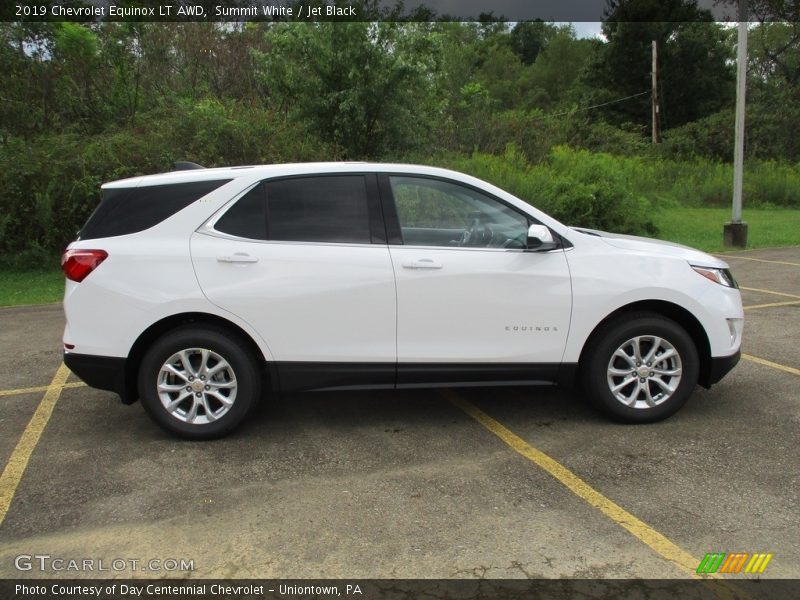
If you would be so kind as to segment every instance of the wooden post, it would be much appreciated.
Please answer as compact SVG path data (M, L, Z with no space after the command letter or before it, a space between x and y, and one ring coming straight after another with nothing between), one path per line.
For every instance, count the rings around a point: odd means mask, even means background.
M652 117L652 143L655 144L659 143L659 116L658 93L657 70L657 43L654 39L652 42L652 67L651 71L652 87L651 95Z

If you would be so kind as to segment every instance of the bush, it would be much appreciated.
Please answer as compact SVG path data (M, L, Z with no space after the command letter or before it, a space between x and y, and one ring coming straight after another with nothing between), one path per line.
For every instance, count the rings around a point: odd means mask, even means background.
M40 136L28 140L12 139L0 148L0 254L20 256L14 262L34 265L64 249L99 201L102 182L171 170L173 161L185 159L212 166L338 159L338 151L320 141L306 124L277 118L272 113L237 101L208 99L160 109L142 118L143 126L90 136L67 134ZM496 134L483 137L482 146L491 149L431 158L429 151L395 158L426 164L438 163L490 181L568 224L635 234L655 234L652 213L667 206L726 207L731 203L733 174L731 164L698 157L683 161L673 157L669 148L637 151L641 156L616 155L548 144L570 134L570 128L551 119L535 121L534 113L505 111L486 121ZM745 207L800 207L800 165L772 160L747 160L743 194ZM622 151L633 151L637 146L635 134L600 124L579 130L581 145L601 147L601 141ZM499 148L501 139L519 140Z
M659 180L664 194L672 199L674 204L696 207L726 207L731 205L733 190L733 168L731 164L715 162L698 158L693 161L659 161ZM775 161L758 161L752 160L745 163L743 202L746 208L800 208L800 172L797 165L782 163Z
M734 110L726 110L673 129L667 130L663 135L663 142L657 150L665 157L687 160L693 160L701 157L706 160L721 161L729 161L733 158L734 136Z
M49 254L60 252L75 234L99 201L102 182L145 173L150 173L168 170L170 162L161 145L146 137L126 132L86 138L79 138L72 135L44 136L27 143L16 140L0 150L0 185L4 191L0 199L0 210L4 216L0 223L0 253L6 254L37 248Z
M641 157L618 156L562 147L555 147L542 164L528 166L524 157L515 147L503 157L475 154L469 159L453 159L444 162L493 182L567 222L578 217L632 232L651 232L650 218L642 216L644 212L681 206L698 207L727 207L731 205L733 189L733 169L731 164L699 158L689 161L667 159L652 155ZM744 178L744 207L749 208L800 208L800 165L769 160L761 161L752 159L746 162ZM608 215L596 214L600 206L616 205ZM631 218L619 220L616 210L631 211ZM594 200L587 200L586 194L597 196Z
M800 160L800 139L789 124L797 122L800 117L800 93L793 90L761 90L757 85L747 92L747 105L745 123L745 161L776 160L792 162ZM692 160L696 158L729 163L733 158L735 126L735 111L731 108L664 132L663 141L658 150L662 156L675 159Z
M787 164L772 161L755 162L746 166L743 191L744 201L749 207L800 207L800 164Z
M629 129L617 127L601 121L595 122L584 120L571 119L568 138L568 142L570 146L595 152L601 152L624 156L633 156L646 155L651 146L649 139L643 136L641 132L633 128Z
M41 136L25 141L15 138L0 148L0 253L5 255L35 249L34 263L39 251L49 255L62 251L98 204L102 183L128 177L170 171L175 160L192 160L209 167L242 164L255 164L336 158L336 153L299 124L284 124L268 112L249 106L212 100L203 100L171 109L163 109L142 119L146 126L89 136L66 134Z
M593 154L584 150L574 150L563 146L553 149L546 162L536 165L528 165L524 155L514 146L510 144L502 157L475 153L471 157L444 159L447 165L491 182L521 198L566 224L633 234L655 234L657 230L650 217L648 200L635 192L628 171L619 168L616 158L606 154Z

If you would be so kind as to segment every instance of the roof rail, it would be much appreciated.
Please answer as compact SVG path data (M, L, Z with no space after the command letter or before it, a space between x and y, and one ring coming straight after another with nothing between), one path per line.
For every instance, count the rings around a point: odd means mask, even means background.
M197 164L193 162L185 161L176 161L174 164L174 171L192 170L199 169L206 169L201 165Z

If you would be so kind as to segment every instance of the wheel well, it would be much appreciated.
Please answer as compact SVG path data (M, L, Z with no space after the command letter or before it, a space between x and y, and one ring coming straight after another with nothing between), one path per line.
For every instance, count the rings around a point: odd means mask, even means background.
M596 326L585 343L580 357L579 364L583 363L587 349L591 347L595 337L602 328L608 323L627 313L645 311L654 313L673 320L684 328L693 340L697 349L700 362L698 382L705 387L709 387L709 383L711 367L711 356L709 340L703 327L694 315L679 305L664 301L648 300L633 303L622 307L611 313Z
M184 325L191 324L199 325L210 324L227 330L241 338L261 364L265 365L262 352L250 335L237 325L221 317L206 313L183 313L167 317L153 324L140 335L132 346L125 364L125 393L122 399L124 403L131 404L138 399L137 379L140 364L148 349L156 340L168 332ZM265 367L263 374L267 375Z

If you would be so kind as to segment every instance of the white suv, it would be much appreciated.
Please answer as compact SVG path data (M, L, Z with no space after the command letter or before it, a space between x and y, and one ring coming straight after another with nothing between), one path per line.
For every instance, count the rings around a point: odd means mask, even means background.
M721 379L739 360L743 315L740 292L725 262L693 249L647 239L568 227L499 188L464 174L436 168L396 164L320 163L184 170L104 184L102 201L61 260L67 279L64 304L67 322L63 340L66 365L89 385L118 393L125 404L140 399L153 420L170 432L193 439L220 437L240 425L265 393L307 390L503 385L582 382L588 398L614 418L635 422L655 421L671 415L685 403L697 382L707 387Z

